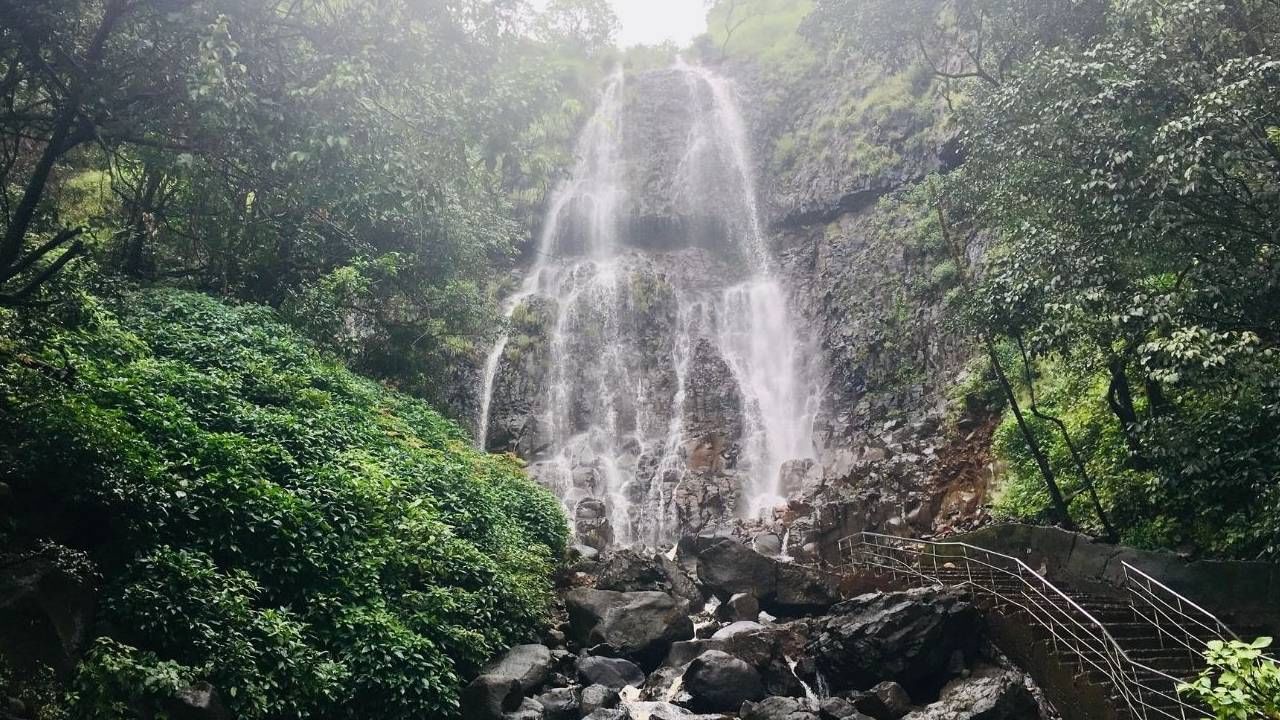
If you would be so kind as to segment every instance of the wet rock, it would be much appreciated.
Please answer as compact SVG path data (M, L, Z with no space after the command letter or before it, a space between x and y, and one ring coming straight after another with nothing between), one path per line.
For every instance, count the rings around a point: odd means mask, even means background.
M628 720L627 714L624 710L605 708L599 708L584 717L584 720Z
M690 663L683 676L683 687L691 696L690 707L700 712L728 712L738 710L745 701L758 700L764 696L760 677L756 670L745 662L722 651L710 650L700 655Z
M716 615L718 619L731 622L738 621L753 621L758 618L760 610L759 602L753 594L744 592L735 594L718 606L716 610Z
M641 591L658 591L667 593L689 602L691 611L701 609L703 597L696 584L676 562L659 553L646 554L631 548L624 548L612 552L597 575L596 589L628 592Z
M886 681L876 684L868 693L859 708L877 720L896 720L909 712L912 705L911 698L901 685L892 681Z
M537 644L526 644L511 647L502 658L484 669L481 674L495 675L515 679L520 685L522 692L527 693L540 687L550 674L553 663L553 652L545 646Z
M580 700L580 711L585 717L602 708L612 708L618 703L619 695L617 689L600 684L593 684L582 689Z
M719 650L724 649L724 643L718 640L708 639L696 639L687 641L674 642L663 664L667 666L680 667L685 665L701 654L710 650Z
M758 553L735 540L728 539L719 542L704 550L699 556L698 575L702 584L726 599L737 593L751 593L761 598L774 595L777 584L777 562Z
M27 671L44 664L63 675L73 670L83 649L96 604L96 589L91 576L89 561L81 552L51 547L36 553L16 557L0 552L0 618L0 653L16 671Z
M576 668L579 680L585 685L601 685L616 691L627 686L641 687L645 682L645 672L639 667L626 659L594 656L579 658Z
M674 641L693 638L693 624L688 614L689 603L662 592L623 592L588 589L577 589L564 594L569 617L569 636L583 648L606 643L620 655L636 660L643 666L655 667Z
M804 653L814 659L817 669L829 678L835 691L868 688L883 680L896 680L912 695L927 697L936 694L952 675L953 656L974 657L982 631L980 613L960 593L930 588L892 593L870 593L841 603L832 608L831 615L815 623L815 634Z
M758 702L747 702L742 705L740 715L743 720L819 720L817 709L813 703L804 698L775 696L766 698Z
M953 681L943 689L938 701L905 715L903 720L1024 720L1040 717L1039 708L1022 675L1014 671L990 668L975 673L970 677Z
M580 715L580 706L579 691L575 688L567 687L554 689L540 695L535 698L542 708L543 716L547 720L576 720Z
M851 700L839 697L830 697L820 700L819 707L819 713L823 720L862 720L867 717L862 715Z

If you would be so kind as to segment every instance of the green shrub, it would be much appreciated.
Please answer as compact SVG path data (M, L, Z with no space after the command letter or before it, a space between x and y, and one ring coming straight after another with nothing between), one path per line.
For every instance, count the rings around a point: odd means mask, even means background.
M456 718L459 686L497 649L535 636L545 621L550 595L550 574L568 539L558 501L525 477L515 459L475 452L463 432L420 401L386 390L327 359L259 306L230 307L198 294L160 291L127 295L118 305L86 300L73 327L32 329L15 315L1 315L0 433L12 440L0 449L0 472L21 501L57 509L53 517L75 517L75 524L15 528L17 542L53 534L53 540L89 551L105 578L100 642L79 673L77 716L109 717L116 707L142 708L162 694L148 677L211 681L238 718ZM47 370L68 361L76 374L69 385ZM135 669L110 682L109 667Z
M1179 693L1198 699L1210 708L1219 720L1255 720L1261 718L1280 720L1280 668L1275 661L1263 656L1262 651L1271 645L1272 638L1261 637L1249 644L1236 640L1228 642L1218 640L1210 641L1204 655L1208 665L1193 682L1179 685Z

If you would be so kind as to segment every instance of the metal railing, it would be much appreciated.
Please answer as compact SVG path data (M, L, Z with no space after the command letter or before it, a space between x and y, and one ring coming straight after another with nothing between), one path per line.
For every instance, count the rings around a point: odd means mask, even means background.
M1108 679L1133 717L1143 720L1187 720L1213 717L1207 711L1183 701L1176 688L1184 680L1133 659L1095 616L1020 559L961 542L935 542L866 532L839 540L840 559L850 565L868 568L910 582L972 587L987 594L1000 606L1018 609L1047 631L1054 651L1071 655L1082 673L1092 672Z
M1152 626L1156 631L1161 648L1185 650L1193 661L1201 660L1210 640L1239 640L1238 636L1214 615L1128 562L1123 562L1126 586L1135 615Z

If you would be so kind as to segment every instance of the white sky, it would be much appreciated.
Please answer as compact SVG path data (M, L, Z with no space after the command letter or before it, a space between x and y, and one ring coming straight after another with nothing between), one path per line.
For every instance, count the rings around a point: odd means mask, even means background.
M683 46L705 30L707 11L704 0L608 0L619 19L621 27L617 43L624 48L639 44L659 44L668 40ZM545 7L546 0L531 0L535 8Z
M706 9L703 0L609 0L621 22L619 44L623 47L639 44L656 44L670 39L680 45L685 44L704 31L706 26Z

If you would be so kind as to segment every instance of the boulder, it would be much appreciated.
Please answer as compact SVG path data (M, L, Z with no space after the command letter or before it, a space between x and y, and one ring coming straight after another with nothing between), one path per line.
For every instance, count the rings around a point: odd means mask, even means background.
M748 702L743 704L740 711L741 720L820 720L817 712L818 708L810 701L805 698L776 696L766 698L758 702Z
M583 720L627 720L627 714L624 710L605 708L599 708L584 716Z
M582 689L580 697L580 712L585 716L589 716L597 710L603 708L612 708L619 702L619 694L616 689L600 684L593 684Z
M828 697L819 701L819 714L823 720L872 720L866 716L860 713L852 701L842 697Z
M579 659L576 666L578 678L585 685L601 685L616 691L628 686L641 687L645 682L645 672L639 667L626 659L595 656L587 656Z
M599 557L599 551L595 548L587 545L577 544L570 546L569 551L570 557L592 562L596 561Z
M754 621L759 617L760 605L755 596L749 593L734 593L729 599L721 603L716 609L716 617L721 620L730 622L741 621Z
M595 587L600 590L609 590L626 592L645 591L656 591L665 592L690 603L690 609L696 611L702 607L703 597L696 584L676 562L659 553L645 553L629 548L623 548L614 551L604 563L598 575Z
M1023 676L1015 671L993 668L976 672L969 677L951 682L942 691L938 701L905 715L903 720L1026 720L1040 717L1039 707Z
M836 605L829 616L815 622L812 637L803 654L813 659L817 670L829 678L834 692L866 689L883 680L895 680L913 697L934 697L955 673L954 657L971 658L976 654L983 628L979 611L959 592L934 588L921 588L902 592L866 594Z
M764 603L767 608L774 612L788 615L803 614L814 614L826 611L841 600L841 596L838 585L839 580L834 575L804 566L785 563L779 563L778 568L778 578L775 594Z
M570 687L552 689L534 698L542 706L543 716L546 720L577 720L580 715L580 701L578 689Z
M689 705L692 709L702 712L729 712L738 710L744 702L762 699L764 694L760 676L756 670L745 662L722 651L710 650L700 655L691 661L683 676L683 688L692 696Z
M516 710L506 713L502 716L503 720L543 720L544 716L543 708L539 702L531 698L523 698ZM470 720L470 716L466 717Z
M771 597L777 589L777 562L732 539L725 539L703 549L698 558L698 577L702 584L726 600L736 593L750 593L759 598Z
M51 546L38 552L16 556L0 552L0 652L13 670L24 673L45 665L63 677L72 672L77 664L87 639L96 605L97 591L91 563L82 552Z
M520 707L522 694L520 682L514 678L497 675L480 674L463 689L460 698L464 717L468 720L500 720L506 712L516 711Z
M673 643L663 664L667 666L680 667L685 665L701 654L709 650L723 650L725 645L722 641L710 639L695 639L686 641L680 641Z
M855 703L859 710L878 720L896 720L911 711L912 702L910 697L900 684L892 681L883 681L874 686L868 693L858 699Z
M635 660L645 667L655 667L664 655L672 642L693 638L693 624L688 614L689 603L662 592L624 592L590 589L576 589L566 593L565 600L569 617L569 636L583 648L606 644L621 655Z
M728 640L737 635L765 629L765 626L753 621L737 621L717 630L710 639L723 641Z
M503 657L487 666L462 692L462 704L467 720L491 720L501 717L504 712L525 712L520 706L520 698L542 686L548 679L555 661L552 651L543 645L529 644L511 647Z

